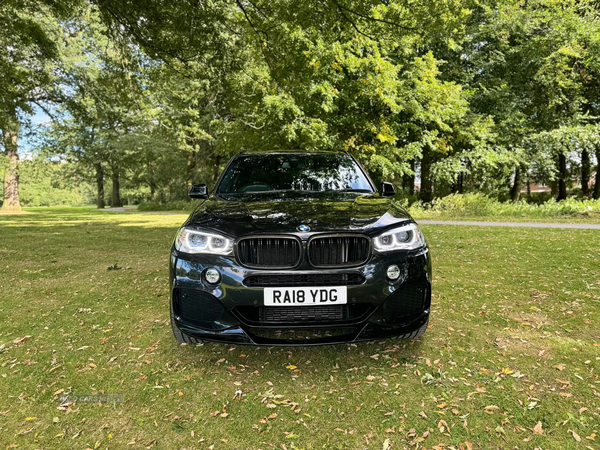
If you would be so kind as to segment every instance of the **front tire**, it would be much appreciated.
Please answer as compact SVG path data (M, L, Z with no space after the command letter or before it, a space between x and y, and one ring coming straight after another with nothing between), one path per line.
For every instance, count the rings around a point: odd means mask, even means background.
M180 343L191 344L198 344L203 342L202 340L192 336L190 336L182 332L176 325L174 316L172 308L170 308L170 319L173 335L176 340Z

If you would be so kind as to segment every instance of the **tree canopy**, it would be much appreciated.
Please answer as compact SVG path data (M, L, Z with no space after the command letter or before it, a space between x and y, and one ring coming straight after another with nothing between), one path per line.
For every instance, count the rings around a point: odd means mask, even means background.
M4 208L18 208L17 134L36 104L52 110L53 120L45 134L44 155L73 164L83 179L95 182L99 207L105 206L104 182L112 180L109 204L121 205L121 189L128 191L127 201L183 199L189 186L197 181L214 182L226 160L237 151L253 149L336 149L350 152L362 162L376 181L391 181L402 186L401 195L418 197L425 202L452 192L483 191L501 198L518 199L525 182L548 182L559 200L579 186L581 195L600 197L598 182L592 188L600 154L597 129L600 100L600 24L597 3L585 0L409 0L375 1L321 0L316 2L262 1L173 2L157 0L74 0L70 2L5 2L0 8L2 51L0 58L2 96L0 118L5 158Z

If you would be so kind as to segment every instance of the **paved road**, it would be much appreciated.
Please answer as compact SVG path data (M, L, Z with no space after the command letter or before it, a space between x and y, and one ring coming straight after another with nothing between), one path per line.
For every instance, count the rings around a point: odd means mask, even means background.
M546 223L524 222L498 222L476 221L455 221L433 220L417 220L418 224L441 225L451 225L474 226L501 227L513 227L536 228L547 228L570 229L593 229L600 230L600 224L572 223Z
M113 207L98 211L101 212L127 213L149 214L162 215L189 215L189 212L181 211L182 212L164 211L138 211L133 207L118 207L112 208Z

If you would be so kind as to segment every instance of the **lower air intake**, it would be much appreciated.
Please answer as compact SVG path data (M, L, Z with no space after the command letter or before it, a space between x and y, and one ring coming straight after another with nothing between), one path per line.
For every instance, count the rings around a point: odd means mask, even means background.
M409 318L417 316L422 313L426 305L426 301L428 293L428 286L420 284L410 284L401 287L388 297L382 308L386 314L386 323L399 323Z

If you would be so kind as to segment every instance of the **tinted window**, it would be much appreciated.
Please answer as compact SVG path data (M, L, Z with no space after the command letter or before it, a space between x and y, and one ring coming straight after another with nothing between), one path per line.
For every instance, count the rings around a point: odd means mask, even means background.
M349 191L353 190L368 192L372 192L372 188L361 169L350 156L343 154L261 154L257 155L246 155L236 158L228 168L218 188L218 193L231 193L262 192L288 190L303 191Z

